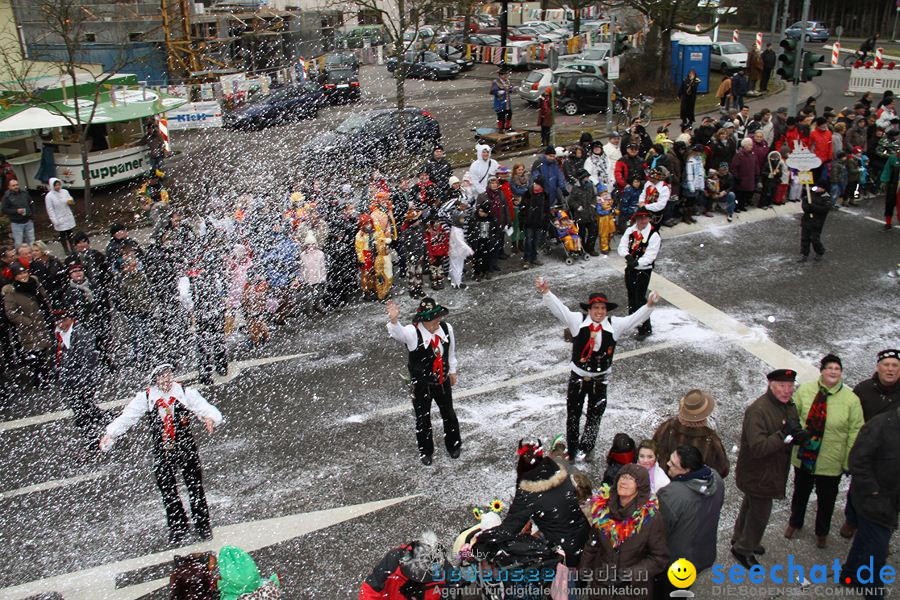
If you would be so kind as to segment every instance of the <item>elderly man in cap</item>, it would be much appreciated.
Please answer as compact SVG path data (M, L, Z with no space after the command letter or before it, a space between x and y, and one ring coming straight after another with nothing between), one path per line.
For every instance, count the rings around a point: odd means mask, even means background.
M628 227L623 234L617 249L619 255L626 260L625 281L628 296L629 315L638 313L645 302L653 267L661 245L661 237L656 229L650 224L651 214L645 207L641 207L634 214L634 224ZM638 339L643 339L652 334L652 325L648 313L645 320L637 321L641 324L638 330Z
M387 326L389 335L397 341L405 344L409 353L408 365L413 391L413 404L416 420L416 437L421 462L427 466L432 464L434 449L431 420L431 402L437 403L443 421L445 446L451 458L459 458L461 451L461 440L458 420L453 406L451 387L457 383L457 361L455 351L456 344L452 326L441 319L450 312L430 297L422 298L411 325L401 325L398 320L399 308L392 300L387 303L389 322Z
M728 477L730 464L723 444L715 430L711 428L708 419L715 408L715 399L708 393L698 389L691 389L679 401L678 414L660 424L653 436L653 440L657 447L657 455L664 460L680 446L689 445L697 448L700 452L704 463L717 471L722 478Z
M109 450L117 438L123 435L142 418L149 414L149 428L153 450L156 481L163 498L169 532L169 544L181 545L189 531L189 524L177 488L177 476L180 471L186 485L196 532L203 541L213 538L209 514L202 481L202 474L198 449L191 430L191 413L201 420L209 434L224 421L218 409L206 401L196 389L185 387L174 379L172 364L164 363L157 366L150 372L148 387L135 395L120 415L107 426L105 435L100 439L100 449L105 452Z
M774 499L784 499L793 446L799 446L809 440L809 435L800 424L797 409L792 400L795 388L796 371L789 369L778 369L767 374L768 390L747 408L744 414L736 472L736 485L744 495L733 533L731 554L747 569L759 564L755 555L764 555L765 549L760 545L770 518Z
M589 459L594 448L601 420L607 405L607 387L617 341L649 317L660 296L654 292L650 294L643 307L627 317L609 317L608 312L614 310L619 305L609 301L605 293L597 292L590 294L588 301L579 304L583 312L570 311L550 290L549 282L539 277L535 283L537 291L542 295L542 302L566 328L565 336L572 341L571 368L567 392L567 413L566 428L567 446L570 459L581 460ZM579 435L580 423L585 397L589 398L583 434Z
M498 77L492 81L491 89L490 93L493 97L493 109L497 116L497 128L500 133L511 130L512 104L512 92L516 89L509 80L510 69L503 65L498 72Z

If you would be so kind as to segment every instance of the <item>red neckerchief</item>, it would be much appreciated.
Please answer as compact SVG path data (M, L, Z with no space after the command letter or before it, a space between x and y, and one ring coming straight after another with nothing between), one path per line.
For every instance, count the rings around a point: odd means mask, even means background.
M602 324L597 324L591 323L589 325L590 333L590 338L583 348L580 359L582 363L587 362L594 350L595 343L598 332L603 332Z
M438 378L440 384L442 385L444 381L444 363L441 350L440 352L440 339L436 334L432 334L431 347L435 355L432 368L433 372Z
M176 398L173 396L168 398L168 400L162 398L156 399L156 408L165 410L165 415L163 419L164 423L163 436L163 441L168 442L174 440L175 436L174 410L173 408Z

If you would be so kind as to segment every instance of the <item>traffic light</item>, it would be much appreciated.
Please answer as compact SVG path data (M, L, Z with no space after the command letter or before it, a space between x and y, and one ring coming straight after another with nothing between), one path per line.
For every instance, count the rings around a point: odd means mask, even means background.
M613 55L618 56L623 54L632 48L628 43L628 35L624 33L616 33L614 38L613 51Z
M803 56L803 60L801 68L801 81L809 81L813 78L822 75L823 70L815 67L817 63L824 61L824 56L821 54L817 54L810 52L804 52Z
M783 50L778 59L782 66L775 72L785 81L793 81L795 74L795 69L798 59L797 52L798 40L787 38L780 42L780 45Z

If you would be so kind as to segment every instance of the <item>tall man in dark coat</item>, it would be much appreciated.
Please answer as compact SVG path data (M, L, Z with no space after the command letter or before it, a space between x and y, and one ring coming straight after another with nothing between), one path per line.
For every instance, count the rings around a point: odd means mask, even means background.
M791 451L794 445L801 445L809 439L809 435L801 425L796 407L792 401L795 386L796 372L789 369L779 369L768 373L768 390L748 407L744 416L736 472L736 485L744 494L732 539L731 554L746 568L759 564L754 554L763 554L764 550L760 545L772 511L773 499L784 499L790 464Z
M434 448L431 421L431 406L433 401L438 406L444 425L445 445L451 458L455 459L460 456L461 444L459 424L452 402L452 387L457 381L457 362L455 352L456 343L453 328L441 319L450 311L436 303L434 299L427 297L422 299L410 325L402 325L398 322L399 308L392 300L387 305L389 320L387 326L390 337L406 345L409 355L408 366L413 388L413 403L416 419L416 437L421 462L426 466L432 464Z
M448 196L450 189L449 179L453 174L452 166L446 158L443 146L436 145L431 155L424 165L424 170L428 173L429 177L435 188L435 193L439 199L439 203L442 204L448 200Z
M761 56L763 65L762 76L760 84L760 91L764 92L768 92L768 84L777 61L776 53L772 49L772 44L768 43Z

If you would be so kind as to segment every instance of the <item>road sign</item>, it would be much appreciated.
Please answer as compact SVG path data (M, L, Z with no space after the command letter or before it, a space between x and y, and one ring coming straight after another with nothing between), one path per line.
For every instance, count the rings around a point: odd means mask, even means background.
M810 150L806 148L801 147L794 150L790 153L785 161L788 167L801 171L809 171L818 168L822 163L821 159Z
M620 76L620 56L614 56L609 58L608 65L608 80L617 80Z

